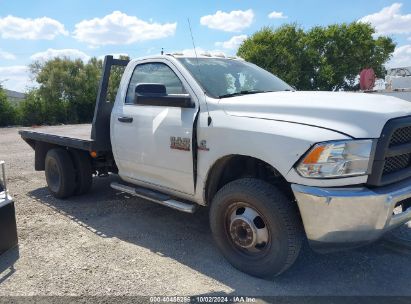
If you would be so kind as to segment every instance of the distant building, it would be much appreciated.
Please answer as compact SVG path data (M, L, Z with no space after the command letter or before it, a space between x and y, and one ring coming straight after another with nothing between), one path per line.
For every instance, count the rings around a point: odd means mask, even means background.
M5 92L9 101L14 104L17 104L26 98L26 95L23 93L18 92L6 89L4 89Z

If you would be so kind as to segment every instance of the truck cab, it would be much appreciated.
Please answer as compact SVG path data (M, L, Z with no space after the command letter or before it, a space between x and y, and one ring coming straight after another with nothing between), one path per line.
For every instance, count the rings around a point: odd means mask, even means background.
M187 72L179 67L178 62L167 57L161 57L134 61L130 63L124 73L111 115L111 124L110 133L114 157L121 177L128 182L159 187L171 190L176 190L188 198L193 198L195 191L193 176L194 172L194 153L192 145L194 130L194 123L200 113L200 104L205 104L204 95L200 88L187 80L190 76ZM186 99L187 103L183 104Z
M90 138L76 136L56 129L51 134L44 130L24 130L20 135L35 149L35 170L45 170L49 190L57 197L64 198L87 192L92 183L92 176L110 173L119 175L123 182L111 184L113 188L190 214L199 206L209 206L211 230L218 247L231 264L243 271L259 277L278 275L290 267L298 256L304 238L308 238L313 249L322 252L359 246L376 240L388 231L401 225L411 219L411 104L393 97L341 92L299 92L271 73L241 59L205 55L191 56L168 54L137 59L127 62L106 57ZM110 67L114 64L126 66L114 103L105 102Z

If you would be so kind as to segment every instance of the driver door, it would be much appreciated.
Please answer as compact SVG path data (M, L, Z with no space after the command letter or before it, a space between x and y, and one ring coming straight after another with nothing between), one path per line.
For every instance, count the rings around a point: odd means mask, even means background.
M113 150L120 176L128 181L179 191L190 195L194 194L192 139L193 126L198 107L198 101L194 99L195 94L190 92L190 88L176 68L165 60L153 62L145 62L136 65L130 79L126 96L112 116L112 124L113 128L112 139L115 148ZM148 105L135 103L135 89L137 84L148 83L164 84L167 94L180 94L189 93L195 106L191 108L184 108L176 106Z

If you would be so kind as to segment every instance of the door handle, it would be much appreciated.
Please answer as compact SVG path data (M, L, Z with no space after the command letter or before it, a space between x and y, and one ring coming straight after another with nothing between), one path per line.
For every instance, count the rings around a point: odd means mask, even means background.
M125 123L131 123L133 122L133 118L131 117L118 117L118 121Z

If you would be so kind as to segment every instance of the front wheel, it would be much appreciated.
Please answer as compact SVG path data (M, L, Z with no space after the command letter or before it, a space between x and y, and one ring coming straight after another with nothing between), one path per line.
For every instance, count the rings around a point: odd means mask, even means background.
M218 192L213 200L210 210L210 224L215 241L225 257L233 266L244 272L257 277L269 277L281 274L293 264L299 253L303 238L302 227L296 206L280 191L271 185L263 181L251 178L247 178L234 181L226 185Z

